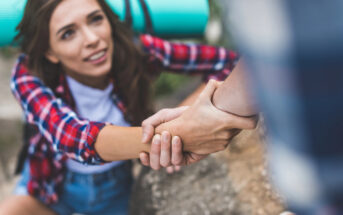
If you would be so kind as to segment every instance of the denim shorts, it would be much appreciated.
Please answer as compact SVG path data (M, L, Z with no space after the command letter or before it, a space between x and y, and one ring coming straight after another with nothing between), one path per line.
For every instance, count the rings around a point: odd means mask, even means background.
M132 166L131 162L124 162L124 163L109 170L102 173L90 174L82 174L69 171L65 174L65 178L63 191L59 196L59 200L57 203L47 206L57 213L61 215L67 215L75 213L89 215L126 215L128 211L129 200L133 181L131 172ZM26 187L29 177L29 167L27 164L22 173L22 177L19 181L14 191L14 194L19 195L28 195Z

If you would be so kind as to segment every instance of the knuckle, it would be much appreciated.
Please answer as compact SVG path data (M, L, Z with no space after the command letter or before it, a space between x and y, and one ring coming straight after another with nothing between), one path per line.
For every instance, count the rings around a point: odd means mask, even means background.
M168 141L162 140L162 144L161 148L167 152L167 153L171 153L169 152L171 147L169 141L167 140Z
M166 114L168 111L168 109L167 108L163 108L159 113L162 115Z
M148 119L146 119L141 123L142 127L144 127L148 126Z
M166 161L161 161L161 165L164 167L169 167L170 165L170 163Z
M182 161L181 157L177 157L179 158L175 158L172 160L172 164L175 165L181 165Z
M156 146L155 147L151 147L151 155L156 157L157 156L160 154L160 148Z

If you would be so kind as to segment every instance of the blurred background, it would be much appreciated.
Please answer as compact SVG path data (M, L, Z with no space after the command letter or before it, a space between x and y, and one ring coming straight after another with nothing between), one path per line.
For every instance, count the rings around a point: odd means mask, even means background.
M212 156L198 164L183 168L181 172L169 177L164 171L151 171L140 167L136 167L137 182L135 186L137 193L132 201L136 203L132 210L132 214L255 214L272 215L281 213L284 207L282 200L272 188L267 177L266 162L264 158L264 135L260 125L257 130L252 132L243 132L227 151ZM21 109L11 93L9 85L11 71L19 52L18 48L10 47L2 47L0 51L0 201L10 195L18 178L14 173L17 155L22 143L22 114ZM163 73L157 81L155 87L156 109L175 106L201 83L201 77L189 77L167 73ZM229 32L221 22L221 12L220 1L226 0L209 0L210 8L210 16L204 36L199 38L183 39L184 42L193 42L221 46L234 49L234 45L230 39ZM178 191L169 192L171 185ZM165 201L174 203L166 206ZM184 190L185 185L191 189ZM152 198L146 198L148 194Z

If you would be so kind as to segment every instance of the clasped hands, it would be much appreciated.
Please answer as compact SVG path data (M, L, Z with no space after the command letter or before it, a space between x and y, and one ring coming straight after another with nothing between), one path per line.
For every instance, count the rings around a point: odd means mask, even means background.
M193 105L180 107L171 109L163 109L142 122L143 135L142 142L147 144L151 142L151 147L150 154L144 152L140 153L140 159L143 165L150 166L157 171L161 167L189 165L198 161L210 154L219 151L224 150L230 142L232 138L238 134L243 129L252 129L256 127L256 118L252 117L242 117L217 109L212 103L212 96L221 83L213 80L211 80L206 86Z

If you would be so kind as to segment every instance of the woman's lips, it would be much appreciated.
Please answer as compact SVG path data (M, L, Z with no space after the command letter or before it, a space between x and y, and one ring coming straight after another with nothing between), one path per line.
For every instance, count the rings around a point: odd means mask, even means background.
M103 62L106 61L107 57L107 50L105 50L107 49L103 50L94 54L86 59L86 60L84 61L89 62L93 64L98 64Z

